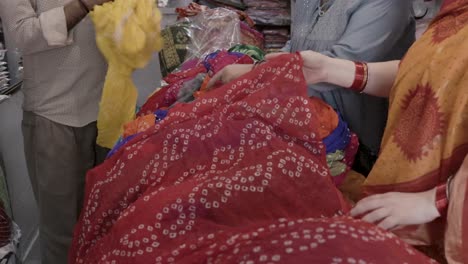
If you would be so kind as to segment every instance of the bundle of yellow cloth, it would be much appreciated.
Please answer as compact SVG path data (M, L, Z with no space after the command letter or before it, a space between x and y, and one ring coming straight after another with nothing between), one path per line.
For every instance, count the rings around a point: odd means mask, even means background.
M154 52L159 51L162 47L162 40L160 36L160 27L161 15L154 0L116 0L113 2L109 2L101 6L97 6L90 15L95 25L97 45L107 60L109 65L101 100L98 118L98 145L108 148L112 148L122 133L124 124L132 120L135 115L135 110L138 93L132 79L132 73L135 69L144 67L150 60Z

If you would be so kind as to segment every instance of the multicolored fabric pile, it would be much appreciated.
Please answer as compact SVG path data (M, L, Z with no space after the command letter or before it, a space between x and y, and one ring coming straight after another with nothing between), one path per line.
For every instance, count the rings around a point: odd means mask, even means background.
M349 211L350 206L335 187L326 162L326 148L322 141L336 129L339 118L333 109L320 100L308 98L302 70L302 58L296 54L282 56L259 66L244 76L206 94L191 103L176 104L161 122L136 136L102 165L88 173L83 213L76 228L69 263L233 263L267 261L274 263L339 263L345 260L351 263L394 263L395 259L410 263L432 263L431 261L391 234L359 221L342 216Z

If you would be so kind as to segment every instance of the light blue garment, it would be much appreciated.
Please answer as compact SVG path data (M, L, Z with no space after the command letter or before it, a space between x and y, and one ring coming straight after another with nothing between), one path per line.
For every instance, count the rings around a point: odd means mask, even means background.
M411 1L405 0L332 0L330 8L322 17L318 16L318 5L320 0L296 0L293 15L292 35L291 40L285 49L293 52L307 50L313 50L329 56L359 61L371 62L395 60L401 59L415 40L415 24L412 14ZM319 84L309 87L309 95L320 97L335 108L342 114L352 130L358 134L361 143L375 155L377 155L386 122L388 107L388 100L355 93L351 91L327 84Z

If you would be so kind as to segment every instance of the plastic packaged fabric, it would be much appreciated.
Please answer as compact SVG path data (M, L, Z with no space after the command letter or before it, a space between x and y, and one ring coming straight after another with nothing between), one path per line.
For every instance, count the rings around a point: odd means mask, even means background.
M226 50L235 45L241 43L240 22L237 12L222 8L210 9L195 9L189 8L181 9L177 9L184 15L194 15L189 17L184 17L175 24L168 27L162 31L162 36L164 40L164 46L160 54L161 71L163 76L175 71L186 61L196 60L198 61L210 54L219 50ZM182 11L190 9L194 13Z
M179 67L186 59L189 46L191 42L190 23L188 22L180 22L173 25L167 27L161 32L161 36L163 40L164 44L163 48L159 54L160 66L162 75L166 76L173 71Z
M109 63L109 67L104 86L98 118L98 137L97 142L101 147L112 148L119 138L123 131L123 125L134 119L137 96L137 91L131 79L131 74L135 69L144 67L150 60L154 52L162 49L162 40L160 36L160 27L161 15L154 0L116 0L97 7L90 15L96 27L96 38L98 46Z
M181 19L175 24L168 27L162 31L162 36L164 40L164 47L159 55L162 75L166 76L170 73L177 71L185 71L187 63L193 66L203 60L206 56L220 50L227 50L238 44L243 44L255 46L261 49L264 47L264 39L262 34L253 28L254 22L243 12L230 10L222 8L210 9L192 2L188 7L176 9Z
M240 21L237 13L233 11L223 8L218 8L214 9L209 9L193 17L182 20L190 23L191 43L188 52L186 60L189 60L195 58L203 58L210 54L219 50L226 50L235 45L241 43L240 25Z
M244 4L249 8L261 8L265 9L280 8L287 8L289 5L289 1L279 0L243 0Z

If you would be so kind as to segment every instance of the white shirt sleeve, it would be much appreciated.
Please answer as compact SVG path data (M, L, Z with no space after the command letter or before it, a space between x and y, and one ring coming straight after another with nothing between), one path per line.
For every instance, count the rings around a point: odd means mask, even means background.
M50 9L44 12L38 13L34 10L30 0L4 0L0 2L0 9L2 9L2 18L8 30L14 38L15 43L23 54L27 55L61 47L71 44L73 41L73 33L67 30L65 14L63 6Z

